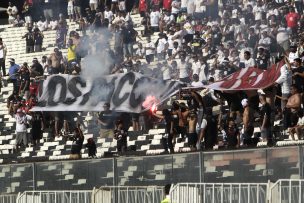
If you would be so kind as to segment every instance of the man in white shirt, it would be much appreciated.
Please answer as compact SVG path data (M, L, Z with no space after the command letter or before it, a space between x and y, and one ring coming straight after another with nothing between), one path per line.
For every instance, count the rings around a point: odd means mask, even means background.
M258 44L263 46L268 50L269 50L271 42L271 39L268 35L267 30L264 30L262 33L261 37L258 43Z
M10 2L7 4L9 5L7 9L7 13L9 17L8 19L8 23L11 24L13 24L15 20L18 13L18 11L17 7Z
M104 16L105 19L108 19L110 24L111 24L112 21L114 17L113 11L112 13L111 9L110 11L108 7L105 7Z
M153 42L151 42L151 38L149 37L147 37L147 44L145 46L145 50L146 60L148 64L149 64L154 61L154 58L155 46Z
M179 80L182 82L189 84L191 82L190 77L190 71L189 64L190 63L186 62L186 53L185 51L181 51L180 54L180 62L177 63L177 67L179 71Z
M157 32L159 31L159 25L160 13L155 7L154 9L150 14L150 20L152 31Z
M285 108L287 101L288 96L289 98L291 91L290 93L292 82L292 76L291 67L289 62L285 57L285 64L280 69L280 75L278 79L277 79L275 83L281 85L282 98L281 103L281 108L282 110Z
M6 76L6 73L5 60L7 52L7 48L5 44L3 42L1 37L0 40L0 66L2 69L2 75L5 76Z
M191 82L191 86L194 87L201 87L203 84L200 80L198 75L197 74L193 74L192 79L194 80Z
M157 51L157 56L158 60L164 60L165 58L166 52L168 48L168 43L165 37L165 34L163 33L159 33L159 38L157 42L156 53Z
M249 51L245 51L244 54L244 68L254 67L256 64L254 59L252 58L251 57L251 53Z
M25 147L28 145L27 132L27 126L32 117L26 114L20 109L18 109L17 112L16 116L15 114L16 124L16 147L20 147L22 143Z
M279 46L285 51L287 51L289 48L289 37L292 33L291 30L284 25L281 25L277 30L277 32L276 39Z

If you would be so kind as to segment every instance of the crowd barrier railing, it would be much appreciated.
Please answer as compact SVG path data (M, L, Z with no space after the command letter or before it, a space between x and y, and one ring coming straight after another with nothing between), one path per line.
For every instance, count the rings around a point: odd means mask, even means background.
M9 194L5 195L0 195L0 203L16 203L17 195L18 194Z
M266 203L267 201L268 183L179 183L173 187L170 192L170 198L172 203L245 203Z
M92 195L92 203L160 203L162 200L164 196L164 192L163 187L153 186L146 186L148 187L142 186L137 187L129 186L120 186L116 187L112 186L114 187L106 187L94 188Z
M304 180L302 179L280 179L271 186L269 191L270 195L270 203L298 203L304 202Z
M91 199L92 191L90 190L78 190L73 191L28 191L24 192L19 195L18 195L16 203L91 203Z

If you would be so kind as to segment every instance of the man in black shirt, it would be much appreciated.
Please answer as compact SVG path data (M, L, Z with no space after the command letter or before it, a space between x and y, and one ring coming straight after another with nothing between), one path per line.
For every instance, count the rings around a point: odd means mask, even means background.
M42 51L42 47L44 35L42 33L38 28L35 28L34 31L34 44L35 52L40 52Z
M269 64L269 58L266 54L265 49L264 47L258 47L258 51L257 58L255 60L258 68L263 70L267 70L267 68Z
M293 84L295 84L297 86L299 94L300 93L304 92L303 91L304 81L304 68L301 63L301 59L300 58L296 58L295 60L294 58L294 64L295 68L293 70L292 68L293 76Z
M30 26L28 29L28 33L27 33L21 38L25 38L26 40L26 53L32 53L34 50L34 32L33 34L32 29Z
M33 65L31 67L31 77L43 76L44 72L42 65L39 63L37 58L33 58Z
M99 115L98 122L101 126L100 135L101 138L113 138L114 136L114 123L116 119L115 113L114 112L110 110L110 103L105 103L103 107L105 109Z
M271 107L266 101L266 95L264 94L262 94L259 96L260 102L262 105L260 113L262 123L261 124L261 135L263 139L263 141L267 141L268 146L270 144L272 140L271 125Z

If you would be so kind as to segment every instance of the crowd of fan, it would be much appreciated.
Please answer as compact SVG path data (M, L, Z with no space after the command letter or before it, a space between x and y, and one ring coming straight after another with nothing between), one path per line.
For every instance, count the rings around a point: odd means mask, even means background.
M244 1L230 0L214 1L192 0L171 0L107 1L90 0L90 7L83 9L79 0L69 0L67 6L69 20L79 23L79 30L68 32L68 24L64 15L60 14L58 19L54 19L52 1L46 0L43 5L43 16L31 16L32 2L27 0L24 5L27 10L21 13L11 3L8 9L9 23L15 26L27 26L28 32L22 37L26 39L26 52L39 52L43 50L43 32L47 30L56 30L56 47L50 56L44 56L40 59L34 58L31 67L26 62L22 66L16 65L14 59L10 59L9 79L14 85L14 92L8 100L9 113L17 118L17 144L28 144L26 137L26 125L18 131L18 121L24 122L29 119L28 111L35 103L38 90L38 80L49 75L62 73L71 74L79 74L82 69L82 59L100 49L107 50L114 61L109 70L109 74L124 73L131 71L137 72L164 80L178 80L190 86L197 87L219 80L230 74L243 68L254 67L264 70L280 60L284 60L286 64L281 67L281 75L273 86L263 90L255 91L222 92L209 89L201 91L196 89L182 92L179 99L187 102L173 102L170 108L164 108L161 115L154 112L130 115L134 131L142 130L145 122L138 122L142 120L155 119L166 128L166 134L162 140L166 151L174 152L173 148L177 137L184 139L188 136L188 144L191 150L211 149L217 144L232 148L255 146L259 140L267 141L270 146L274 142L274 120L283 120L283 130L288 129L293 140L295 132L301 140L303 127L302 102L304 79L304 68L302 64L304 57L304 36L302 39L304 20L302 1L268 0L250 0ZM101 126L101 137L115 137L119 142L118 151L126 151L128 123L125 116L119 116L110 111L109 104L105 104L104 109L99 115L98 121ZM32 140L39 140L46 125L52 126L54 136L60 136L61 122L66 135L72 128L72 116L61 112L57 112L53 115L33 113L31 119L33 132ZM112 49L108 43L90 43L100 34L100 30L115 41ZM4 66L7 47L1 42L0 59L4 76L6 74ZM131 12L139 12L141 17L141 26L133 23ZM255 125L261 128L261 139L253 134ZM64 47L69 51L65 57L61 52ZM224 134L221 143L218 139L218 133ZM220 106L215 116L214 106ZM75 124L77 132L81 131L80 126ZM46 124L47 118L53 122ZM82 137L82 133L74 133ZM228 108L224 107L228 102Z

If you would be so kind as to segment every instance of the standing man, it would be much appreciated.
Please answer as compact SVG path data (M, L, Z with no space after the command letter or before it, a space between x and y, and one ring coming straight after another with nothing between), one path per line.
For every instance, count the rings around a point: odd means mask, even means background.
M25 38L26 40L26 53L30 53L34 52L34 46L35 42L34 37L34 33L32 32L32 28L30 27L29 26L28 31L22 38Z
M267 145L271 145L272 140L271 123L271 109L270 105L266 102L266 95L261 93L259 97L260 101L260 102L262 105L261 112L260 110L261 122L261 134L263 141L267 141Z
M253 143L251 138L253 134L254 130L253 123L254 115L254 111L249 105L248 99L243 99L241 102L242 105L244 109L243 116L243 127L244 131L243 138L243 144L246 146L251 146Z
M286 106L285 113L286 119L288 123L289 131L291 135L293 140L295 140L294 136L294 132L296 127L298 123L299 117L298 115L301 108L301 96L296 85L292 85L291 88L291 95L288 99Z
M62 68L61 67L63 59L62 53L60 52L58 48L55 48L54 51L55 52L51 54L49 58L51 67L50 66L50 70L51 74L60 74L58 73L62 72Z
M10 62L9 75L10 80L13 84L15 94L16 93L18 93L19 89L18 90L18 85L17 81L18 77L17 75L19 71L20 67L19 65L15 64L15 59L12 58L8 61Z
M206 111L206 115L205 113L200 128L200 135L198 139L197 145L197 149L198 149L202 148L200 146L202 140L204 139L205 149L208 150L213 149L213 148L217 141L217 133L218 131L217 126L217 122L215 118L212 114L212 108L207 108Z
M0 66L2 69L2 75L5 76L6 76L5 60L7 52L7 48L5 44L3 42L1 37L0 39Z
M100 133L100 137L103 138L113 138L114 136L114 126L115 118L114 111L113 113L110 109L110 103L105 103L103 107L105 109L99 115L98 122L101 126Z
M20 109L18 109L17 112L16 116L15 114L16 124L16 144L17 150L21 145L23 142L24 147L27 147L28 143L27 134L27 126L29 121L31 120L31 116L30 116L26 114Z

